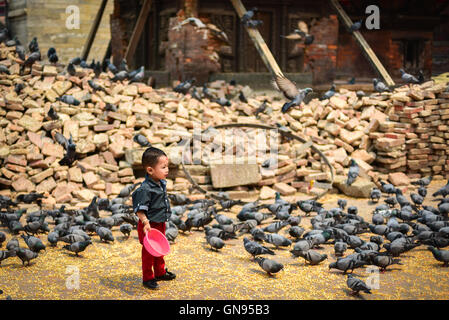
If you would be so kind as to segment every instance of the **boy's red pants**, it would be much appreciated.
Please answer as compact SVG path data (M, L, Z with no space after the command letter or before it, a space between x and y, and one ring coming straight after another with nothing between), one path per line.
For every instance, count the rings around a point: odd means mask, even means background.
M157 276L161 276L165 274L165 264L163 256L159 257L154 257L147 251L143 245L143 240L145 236L143 229L143 225L139 219L137 230L140 244L142 244L142 264L143 282L154 279L156 275ZM165 235L165 222L159 223L150 221L150 227L158 230ZM152 272L154 267L154 273Z

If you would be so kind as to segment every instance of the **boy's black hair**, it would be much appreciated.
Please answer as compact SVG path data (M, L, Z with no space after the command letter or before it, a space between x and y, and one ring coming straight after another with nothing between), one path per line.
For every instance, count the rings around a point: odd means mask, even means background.
M148 147L144 152L142 156L142 165L145 169L150 166L150 167L154 167L157 163L158 162L158 158L162 156L167 156L163 150L153 147Z

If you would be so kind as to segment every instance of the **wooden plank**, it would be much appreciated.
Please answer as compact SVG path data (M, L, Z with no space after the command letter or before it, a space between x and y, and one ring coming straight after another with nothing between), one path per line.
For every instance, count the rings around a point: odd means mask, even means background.
M395 83L376 55L359 31L352 32L352 34L356 40L357 44L361 47L363 53L370 63L382 78L386 85L394 87ZM330 2L333 7L337 12L340 18L348 30L354 24L341 6L338 0L330 0Z
M85 44L83 48L83 50L81 58L84 60L86 60L96 35L103 14L108 1L109 0L102 0L102 2L100 6L96 16L93 24L91 28Z
M283 75L281 70L271 52L266 44L259 31L255 28L251 28L245 27L249 35L261 57L267 68L274 75L278 74ZM231 0L231 4L232 3L240 19L247 12L240 0Z
M129 64L133 57L142 33L148 15L151 8L152 0L145 0L143 4L138 18L131 37L125 54L125 58L128 64Z

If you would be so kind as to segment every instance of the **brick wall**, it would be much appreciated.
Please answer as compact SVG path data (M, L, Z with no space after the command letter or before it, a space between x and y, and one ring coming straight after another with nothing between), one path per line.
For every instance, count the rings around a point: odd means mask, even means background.
M28 0L26 1L12 1L10 5L10 12L14 10L19 10L23 11L18 16L11 18L11 30L13 35L17 35L19 39L23 44L27 44L33 37L37 36L42 56L46 58L46 54L49 47L55 47L58 53L60 63L66 63L73 57L81 55L83 47L101 2L97 0ZM88 60L94 59L97 60L102 59L106 51L110 37L109 17L113 9L114 1L108 1L94 42L89 53ZM80 29L67 29L65 21L70 14L66 14L66 8L70 5L75 5L79 7L80 11Z

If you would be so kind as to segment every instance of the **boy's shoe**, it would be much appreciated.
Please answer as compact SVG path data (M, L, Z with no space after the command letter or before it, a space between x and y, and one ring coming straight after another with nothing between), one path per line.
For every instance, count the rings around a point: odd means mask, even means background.
M153 279L143 282L143 286L150 289L156 289L160 286L157 283L156 279Z
M166 273L164 275L156 277L154 278L158 281L165 281L172 280L176 278L176 275L173 273L167 270L167 268L165 269Z

